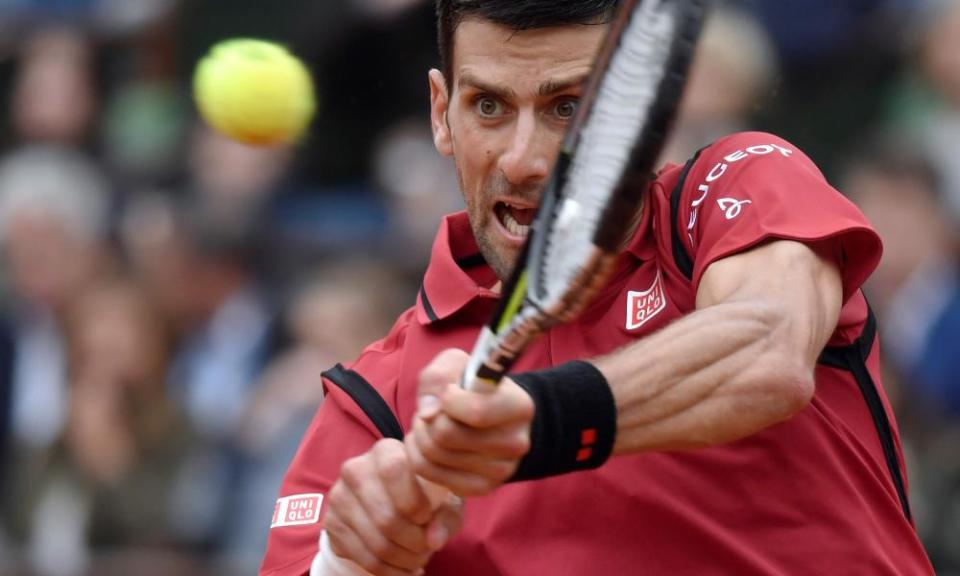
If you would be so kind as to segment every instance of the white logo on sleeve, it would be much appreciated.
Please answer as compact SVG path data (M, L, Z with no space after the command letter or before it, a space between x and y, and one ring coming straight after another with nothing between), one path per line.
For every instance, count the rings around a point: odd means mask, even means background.
M270 528L315 524L319 521L321 506L324 495L319 493L293 495L279 498L276 503Z
M651 287L644 291L627 291L627 307L626 330L637 330L666 307L666 298L659 269Z
M691 244L695 244L693 231L696 224L701 206L721 178L725 176L730 168L734 165L752 158L771 155L790 158L794 155L794 151L775 144L763 144L748 147L734 151L725 156L711 168L704 181L698 188L698 197L690 204L690 215L687 227L687 234ZM729 198L717 200L720 207L725 213L727 219L731 220L740 215L744 206L752 201L739 201Z
M741 213L744 206L753 202L750 200L745 200L741 201L730 198L722 198L717 201L720 209L724 211L725 217L728 221L737 218Z

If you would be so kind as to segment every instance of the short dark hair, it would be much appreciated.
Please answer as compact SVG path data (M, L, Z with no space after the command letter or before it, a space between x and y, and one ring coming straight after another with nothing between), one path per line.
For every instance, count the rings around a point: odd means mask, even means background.
M575 24L595 24L610 20L620 0L436 0L438 40L442 72L449 83L452 76L453 39L456 29L465 18L475 16L515 30L525 30Z

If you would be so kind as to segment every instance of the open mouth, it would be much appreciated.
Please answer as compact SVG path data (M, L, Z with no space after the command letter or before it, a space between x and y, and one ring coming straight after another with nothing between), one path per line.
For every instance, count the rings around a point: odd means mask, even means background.
M494 209L496 216L504 228L513 236L524 239L528 236L530 228L536 214L536 209L518 206L506 202L500 201L495 204Z

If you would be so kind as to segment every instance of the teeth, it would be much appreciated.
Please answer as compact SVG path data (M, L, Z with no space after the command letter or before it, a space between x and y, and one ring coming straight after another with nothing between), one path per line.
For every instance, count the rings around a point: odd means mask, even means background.
M509 211L504 211L502 219L505 227L511 234L525 239L529 233L530 226L526 225L522 225L517 222Z

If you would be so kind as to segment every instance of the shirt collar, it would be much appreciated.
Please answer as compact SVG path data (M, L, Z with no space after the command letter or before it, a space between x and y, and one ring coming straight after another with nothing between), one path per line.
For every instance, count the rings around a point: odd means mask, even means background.
M433 244L429 265L425 274L417 304L417 319L423 325L445 319L479 298L497 298L498 294L479 284L477 279L492 286L495 280L494 274L484 260L474 237L466 212L459 212L444 217Z

